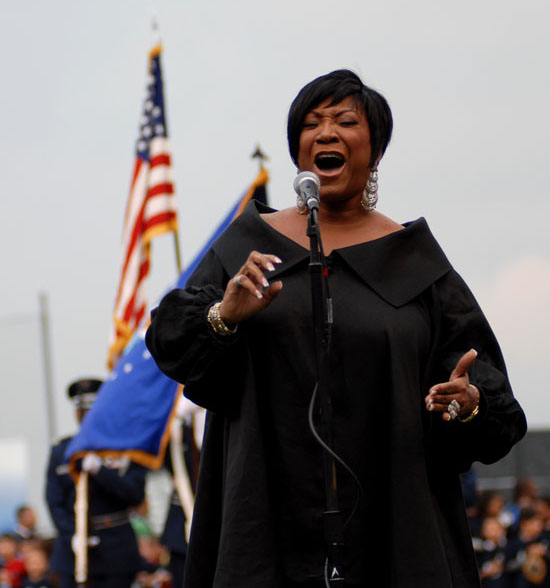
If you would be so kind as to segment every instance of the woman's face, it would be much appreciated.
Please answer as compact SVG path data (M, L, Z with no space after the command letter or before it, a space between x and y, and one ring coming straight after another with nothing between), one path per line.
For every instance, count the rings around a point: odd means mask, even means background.
M352 96L348 96L338 104L330 106L331 97L324 101L310 111L304 119L300 136L298 159L300 171L312 171L319 176L321 183L320 195L322 200L328 201L344 200L361 195L371 170L369 166L371 158L370 129L365 114L361 108L357 106Z

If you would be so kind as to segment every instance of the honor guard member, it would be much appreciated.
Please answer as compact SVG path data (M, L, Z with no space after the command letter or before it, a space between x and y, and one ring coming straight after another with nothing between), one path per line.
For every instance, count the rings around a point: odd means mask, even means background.
M82 461L81 468L89 473L88 492L89 533L88 544L88 577L93 588L129 588L141 564L136 538L129 521L129 510L143 501L145 492L145 469L126 458L119 459L109 458L103 460L96 454L88 453ZM58 532L51 559L51 570L60 576L60 588L75 588L74 569L75 564L72 546L75 532L75 485L65 460L65 451L71 437L62 440L52 448L47 474L46 499L53 520ZM80 423L93 402L102 383L96 379L80 379L68 386L68 396L75 403L76 417Z

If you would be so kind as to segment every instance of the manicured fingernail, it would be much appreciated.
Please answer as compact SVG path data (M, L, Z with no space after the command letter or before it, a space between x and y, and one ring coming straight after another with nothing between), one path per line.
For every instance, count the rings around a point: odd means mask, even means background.
M260 291L256 289L255 292L256 295L258 299L262 299L263 297L262 293Z
M279 264L283 262L282 261L279 257L275 256L274 257L275 262Z
M436 388L432 388L430 391L430 395L433 395L437 393L438 391L438 389Z
M262 285L265 287L263 288L267 288L269 287L269 283L268 280L264 277L262 280Z
M477 357L478 353L476 349L472 348L473 349L469 350L474 352Z
M274 271L275 269L275 268L273 264L269 262L267 262L267 269L270 271Z
M433 403L431 402L430 401L427 405L427 409L428 411L432 411L434 407Z

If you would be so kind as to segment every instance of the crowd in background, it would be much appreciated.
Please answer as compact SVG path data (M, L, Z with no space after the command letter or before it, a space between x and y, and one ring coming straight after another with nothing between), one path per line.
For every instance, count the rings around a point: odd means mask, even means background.
M502 494L494 491L479 491L466 488L469 481L465 480L465 490L473 542L477 558L483 588L550 588L550 499L541 496L532 478L518 480L511 500L507 501ZM57 588L56 578L49 572L49 557L54 539L41 537L36 532L36 517L32 506L21 506L16 513L17 522L15 528L3 533L0 537L0 588ZM143 561L143 569L136 578L133 588L180 588L173 585L168 570L169 551L152 531L147 516L147 504L143 503L131 516L131 522L138 541L139 550Z
M518 479L511 501L506 501L502 494L494 491L476 492L476 499L470 505L468 511L474 547L483 588L515 588L550 587L550 498L541 496L537 487L532 478Z
M36 517L34 509L28 504L17 509L16 516L17 522L14 529L6 530L0 535L0 588L58 588L58 579L49 571L49 560L56 537L42 537L36 531ZM145 502L132 513L130 520L138 541L139 551L142 558L142 571L138 573L132 588L176 588L172 583L168 570L169 550L160 543L159 537L152 532L147 516L147 503Z

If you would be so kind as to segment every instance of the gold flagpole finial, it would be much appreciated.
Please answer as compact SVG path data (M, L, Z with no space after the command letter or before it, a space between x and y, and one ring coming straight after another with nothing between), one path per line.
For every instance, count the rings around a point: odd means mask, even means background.
M263 152L259 144L257 144L256 148L252 155L251 156L252 159L258 159L259 161L260 170L264 170L264 161L269 161L269 157Z

